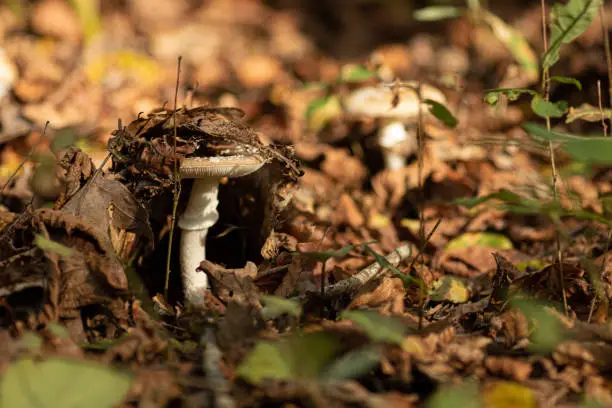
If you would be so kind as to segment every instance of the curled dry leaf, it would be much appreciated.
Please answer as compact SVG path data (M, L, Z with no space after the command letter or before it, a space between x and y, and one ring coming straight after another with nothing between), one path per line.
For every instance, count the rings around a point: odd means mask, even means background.
M404 301L405 291L403 283L400 278L383 278L372 291L371 284L366 284L360 291L356 298L355 297L346 309L352 309L362 307L366 307L380 311L383 314L403 315L404 309Z
M257 275L257 268L255 264L248 261L244 268L232 269L227 269L204 259L201 264L202 273L206 273L212 278L213 284L213 293L226 303L233 302L250 305L260 309L261 305L259 302L259 292L257 287L254 282Z
M127 188L118 181L111 178L100 171L96 175L96 169L91 159L78 148L70 148L59 161L59 178L63 183L64 188L54 205L55 208L80 217L101 232L110 234L111 242L117 253L125 261L129 260L139 248L149 248L153 243L153 234L149 223L147 210L138 202Z
M51 321L60 318L74 318L80 316L80 309L92 305L101 305L110 308L118 321L125 321L127 317L121 297L126 294L128 287L122 264L117 258L107 237L78 217L55 210L43 209L21 214L0 233L0 257L2 264L0 271L0 295L11 305L11 296L28 288L38 288L41 292L40 296L27 298L27 307L35 310L44 304L49 304ZM36 235L70 250L66 253L53 249L52 245L44 249L36 245Z

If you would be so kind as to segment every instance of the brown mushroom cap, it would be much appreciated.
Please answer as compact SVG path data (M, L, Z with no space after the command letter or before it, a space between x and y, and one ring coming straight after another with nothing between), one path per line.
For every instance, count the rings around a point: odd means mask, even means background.
M258 170L265 164L265 160L261 157L256 155L248 156L227 156L205 157L188 157L183 160L180 167L180 174L182 178L196 178L216 177L220 178L225 177L232 178L245 176Z

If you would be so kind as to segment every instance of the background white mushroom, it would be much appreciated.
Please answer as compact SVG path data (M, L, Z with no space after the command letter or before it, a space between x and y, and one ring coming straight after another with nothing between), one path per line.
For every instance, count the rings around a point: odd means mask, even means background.
M193 157L184 159L180 168L181 177L194 179L193 185L186 208L179 218L178 225L181 230L180 261L185 303L197 306L203 305L204 299L204 292L208 287L208 279L206 273L196 271L200 264L206 257L206 239L209 228L217 222L219 215L217 210L219 181L224 177L233 178L245 176L254 172L261 168L266 161L257 155L250 156Z
M369 86L360 88L350 93L344 101L344 105L346 112L352 115L367 116L384 120L378 132L378 142L382 149L386 168L392 170L400 169L405 165L407 157L418 149L418 143L415 126L418 119L419 107L419 99L417 93L409 87L417 88L418 82L405 82L399 89L395 90L386 86ZM446 99L443 93L431 85L421 84L421 95L423 100L430 99L442 104L446 104ZM428 113L428 107L423 103L422 110L424 115ZM394 100L397 96L397 103L394 107Z

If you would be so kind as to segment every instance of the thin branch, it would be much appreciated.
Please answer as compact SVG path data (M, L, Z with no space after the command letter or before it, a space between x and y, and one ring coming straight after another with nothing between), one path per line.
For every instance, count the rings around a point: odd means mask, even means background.
M165 282L164 287L164 295L167 300L168 294L170 272L172 247L178 204L181 191L181 185L180 174L178 170L176 153L177 149L177 128L176 117L178 94L180 81L181 63L182 57L179 55L177 65L177 73L174 100L173 123L173 149L172 153L173 157L173 173L174 177L173 192L173 209L172 213L167 254Z

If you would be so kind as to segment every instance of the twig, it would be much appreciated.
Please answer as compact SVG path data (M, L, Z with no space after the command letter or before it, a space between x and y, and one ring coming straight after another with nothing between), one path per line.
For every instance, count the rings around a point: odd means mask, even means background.
M602 128L603 128L604 137L608 137L607 129L607 125L605 120L605 116L603 110L602 98L601 87L601 82L599 79L597 82L598 99L598 103L600 112Z
M176 116L178 93L180 80L181 64L182 57L179 55L177 66L177 74L174 99L173 124L173 149L172 153L173 157L173 173L174 177L173 190L173 206L169 236L166 265L166 271L164 289L164 295L167 300L168 294L172 247L178 203L181 191L181 185L180 174L177 167L176 151L177 149L177 129Z
M377 261L346 279L331 285L326 286L325 291L325 298L332 298L340 295L354 293L370 281L383 274L387 269L382 267ZM412 247L410 244L406 244L399 247L385 257L388 262L396 266L412 255ZM301 296L294 299L301 299Z

